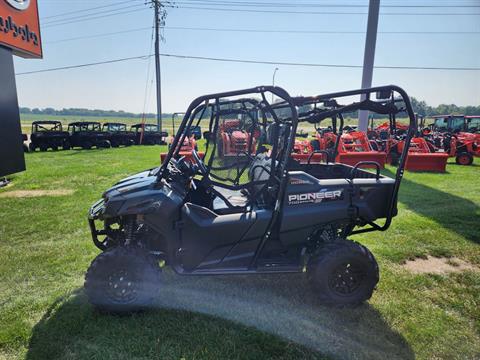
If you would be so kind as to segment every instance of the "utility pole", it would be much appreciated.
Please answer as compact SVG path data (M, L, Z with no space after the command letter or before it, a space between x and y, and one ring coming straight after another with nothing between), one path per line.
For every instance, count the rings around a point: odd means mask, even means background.
M157 104L157 125L160 132L162 131L162 115L161 92L161 82L160 59L160 7L161 7L160 0L151 0L154 2L155 16L155 53L156 75L156 82Z
M366 40L365 44L364 57L363 70L361 88L370 88L372 85L373 72L378 24L380 0L369 0L369 7ZM359 110L359 131L367 131L368 127L368 111L364 110ZM365 100L365 95L361 95L361 100Z

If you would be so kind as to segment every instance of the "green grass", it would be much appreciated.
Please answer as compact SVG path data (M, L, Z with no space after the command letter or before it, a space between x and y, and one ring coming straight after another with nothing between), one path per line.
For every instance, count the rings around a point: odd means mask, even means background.
M122 317L99 315L87 303L82 289L84 272L98 252L91 242L86 217L87 210L103 191L121 178L157 164L159 156L159 147L133 147L117 149L36 153L26 155L28 171L14 176L12 185L0 192L31 189L75 189L75 194L68 196L28 198L0 198L0 358L57 359L148 359L304 359L323 358L318 353L248 327L217 318L186 312L161 309L146 313ZM372 233L354 237L371 249L380 264L381 276L378 288L367 307L332 312L319 306L319 312L325 312L340 320L342 332L369 329L373 332L397 334L400 343L420 359L471 359L480 357L480 272L467 272L444 275L412 275L400 266L405 260L420 256L455 256L480 266L478 219L480 215L479 166L463 167L449 163L446 174L406 173L400 194L399 213L387 233ZM338 348L337 356L342 357L342 348ZM394 169L390 167L384 172L391 173Z

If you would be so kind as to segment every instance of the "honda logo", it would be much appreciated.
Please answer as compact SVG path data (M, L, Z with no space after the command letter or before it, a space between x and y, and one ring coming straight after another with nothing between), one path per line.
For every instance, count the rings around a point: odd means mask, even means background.
M5 0L9 5L18 10L25 10L29 7L30 3L30 0Z

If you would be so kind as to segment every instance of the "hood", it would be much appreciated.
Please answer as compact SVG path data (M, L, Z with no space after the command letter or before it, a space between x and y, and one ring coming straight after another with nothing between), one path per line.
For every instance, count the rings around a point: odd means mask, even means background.
M143 188L147 188L156 181L156 173L158 168L154 168L152 169L143 171L139 173L130 176L121 180L111 187L111 188L104 192L103 197L105 198L117 195L125 195L132 192L138 191Z

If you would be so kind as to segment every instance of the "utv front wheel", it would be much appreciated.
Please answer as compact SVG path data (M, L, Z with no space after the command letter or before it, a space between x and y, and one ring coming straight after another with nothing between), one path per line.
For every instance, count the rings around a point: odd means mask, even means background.
M161 270L156 263L155 258L146 251L140 248L134 247L116 247L98 255L93 261L85 276L85 290L90 303L100 310L110 312L122 313L136 311L144 309L150 306L157 292L160 280Z
M335 306L356 306L369 299L372 295L374 289L379 280L379 272L377 263L372 253L365 247L355 242L347 240L339 240L333 243L325 245L309 263L308 272L309 278L315 291L320 301L326 305Z

